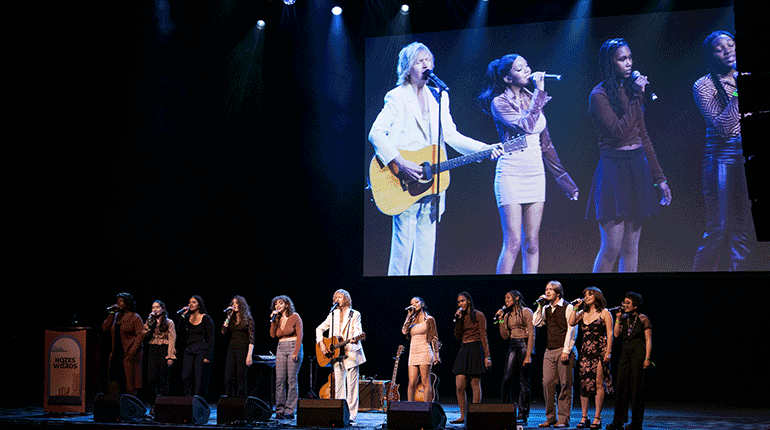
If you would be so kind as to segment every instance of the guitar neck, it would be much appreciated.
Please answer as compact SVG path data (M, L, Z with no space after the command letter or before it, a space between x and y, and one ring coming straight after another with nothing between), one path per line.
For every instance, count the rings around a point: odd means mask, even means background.
M463 156L453 158L439 163L438 168L434 170L438 173L469 164L469 163L481 161L489 157L496 148L492 146L492 148ZM526 148L526 136L516 136L503 143L503 152L514 151Z

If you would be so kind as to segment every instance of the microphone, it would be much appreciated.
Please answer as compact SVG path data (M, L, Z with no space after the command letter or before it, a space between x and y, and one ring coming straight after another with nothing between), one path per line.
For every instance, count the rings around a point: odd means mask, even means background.
M562 79L562 75L560 74L544 74L544 80L552 80L561 81ZM534 82L533 76L530 76L530 80L531 80Z
M331 313L332 312L338 307L339 307L339 303L338 302L334 302L334 303L329 312Z
M570 304L574 306L577 305L577 304L582 302L582 299L576 299L570 302Z
M184 307L176 312L176 313L181 315L188 311L189 309L189 307Z
M119 308L118 305L115 304L110 306L107 309L107 311L112 313L116 312Z
M458 318L458 313L462 314L463 308L461 307L460 306L454 316L453 321L454 322L456 323Z
M539 297L534 304L534 306L536 306L540 305L540 306L544 305L549 301L544 297Z
M502 316L501 314L500 318L496 318L493 324L498 324L502 322L505 314L505 310L508 308L504 304L500 310L501 313L502 311Z
M271 315L270 320L271 323L275 322L280 314L278 313L276 313Z
M423 79L430 80L440 89L444 91L449 92L449 87L440 79L435 75L431 69L426 69L423 73Z
M653 92L651 88L649 83L647 84L646 85L646 90L650 95L651 100L653 100L653 101L658 99L658 97L655 92ZM641 74L638 70L634 70L631 76L635 81L639 76L640 78Z
M233 307L229 307L222 312L226 312L225 313L234 311L234 308Z
M403 310L405 311L414 310L414 307L410 305L410 306L407 307Z
M608 312L612 313L616 312L620 310L622 310L622 306L618 306L611 308L607 309L608 311Z

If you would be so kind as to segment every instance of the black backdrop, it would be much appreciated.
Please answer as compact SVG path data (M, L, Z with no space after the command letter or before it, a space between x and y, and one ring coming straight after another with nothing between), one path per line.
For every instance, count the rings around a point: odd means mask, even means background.
M655 370L649 400L759 406L758 390L769 382L762 368L762 293L768 273L728 274L553 275L490 277L445 276L415 279L362 278L363 182L360 160L364 158L363 79L364 36L380 35L385 8L366 1L350 5L344 16L351 54L339 69L327 68L328 7L298 2L296 13L287 13L279 1L194 5L177 1L136 4L88 1L71 4L51 2L7 5L5 98L6 212L5 328L2 333L2 387L14 387L12 399L38 405L43 371L43 328L74 324L99 327L119 291L134 293L143 317L156 297L165 301L172 311L183 306L191 294L202 294L217 324L232 294L245 295L258 320L257 353L275 350L264 321L271 297L289 293L306 323L306 339L327 311L334 289L345 288L352 292L355 307L363 312L368 362L361 368L364 375L387 379L392 371L392 355L400 341L401 311L413 294L424 297L439 322L444 364L437 368L443 398L452 399L451 363L457 346L451 337L451 316L457 292L470 290L479 309L490 315L510 288L520 289L531 302L551 277L561 280L571 300L587 285L596 285L616 304L628 289L643 293L654 328ZM226 93L237 84L227 68L228 56L262 15L269 16L262 65L252 77L258 88L229 115ZM442 22L425 20L420 32L463 28L467 14L470 2L453 2ZM507 21L562 19L568 9L563 2L547 2ZM209 401L222 393L222 360L214 360ZM485 397L498 397L499 365L483 381ZM492 328L490 334L494 363L501 363L504 346ZM596 3L595 14L639 13ZM537 356L532 380L536 399L540 396ZM302 369L300 394L307 392L307 370ZM221 337L216 345L219 357L226 345ZM376 9L362 20L364 6ZM348 98L330 100L343 89ZM420 13L411 15L416 32ZM277 25L279 18L296 26Z

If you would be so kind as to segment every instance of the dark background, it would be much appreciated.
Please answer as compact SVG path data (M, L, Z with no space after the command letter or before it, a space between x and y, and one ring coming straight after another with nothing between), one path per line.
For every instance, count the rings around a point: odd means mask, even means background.
M256 353L276 350L266 320L271 297L288 293L305 322L306 356L312 353L313 328L324 318L335 289L347 288L364 317L366 362L361 374L389 380L396 346L407 341L401 336L402 310L413 295L423 296L439 323L444 363L436 368L443 400L454 400L451 366L458 343L451 338L451 317L457 292L467 290L488 318L501 303L505 292L516 287L531 303L553 276L565 285L567 299L574 299L586 285L599 286L613 305L630 289L644 295L653 328L655 368L648 393L651 401L711 403L724 406L759 406L759 389L769 383L761 352L764 345L763 289L768 285L767 272L728 274L653 273L620 275L548 274L525 276L440 276L416 279L363 277L364 179L361 160L365 159L364 78L365 38L387 35L398 4L362 0L346 4L341 34L333 32L329 3L299 1L292 9L272 0L257 2L41 2L4 4L6 53L3 68L5 183L5 321L0 358L5 399L38 406L42 401L43 329L74 324L99 328L118 292L128 291L136 295L140 315L147 316L152 299L164 300L172 312L184 306L192 294L202 295L218 326L230 297L239 293L249 300L258 325ZM417 2L410 18L414 33L465 29L476 2L452 0L445 3ZM558 1L517 5L492 0L488 16L491 26L565 19L573 3ZM483 380L485 398L496 397L505 345L489 326L494 368ZM592 5L593 16L613 16L649 12L668 5L627 6L599 1ZM223 359L214 359L209 399L213 403L222 391ZM540 354L533 363L533 398L540 399ZM300 375L300 394L308 392L307 360ZM257 18L268 22L263 34L253 30ZM732 5L717 1L699 3L699 8ZM227 341L217 338L217 357L221 357ZM256 366L249 372L253 388L259 375ZM400 370L399 383L406 384L406 371ZM268 393L263 377L260 396Z

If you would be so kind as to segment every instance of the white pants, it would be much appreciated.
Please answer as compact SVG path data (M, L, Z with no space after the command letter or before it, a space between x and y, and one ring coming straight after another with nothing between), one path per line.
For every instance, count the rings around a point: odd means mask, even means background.
M432 198L424 198L402 213L392 217L392 227L391 250L388 272L388 276L419 275L432 275L433 271L436 235L436 227L430 216Z
M358 412L359 404L359 367L357 366L345 370L343 362L334 363L335 393L334 399L347 399L350 420L355 420Z

